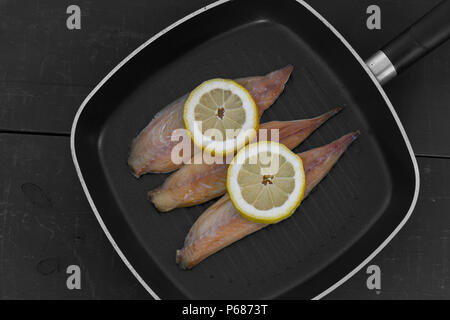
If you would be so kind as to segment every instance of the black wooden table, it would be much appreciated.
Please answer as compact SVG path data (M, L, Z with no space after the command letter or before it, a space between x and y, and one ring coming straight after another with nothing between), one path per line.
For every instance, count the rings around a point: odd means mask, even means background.
M213 1L205 0L116 0L39 1L0 0L0 291L0 299L49 298L75 299L79 298L124 299L149 297L120 260L102 232L84 196L74 170L70 154L69 134L73 116L86 95L119 61L140 44L164 27L189 13ZM419 163L422 183L419 201L411 219L400 233L371 263L381 267L381 290L367 290L366 281L368 276L365 268L327 298L340 299L450 298L450 144L447 140L450 134L450 43L447 43L389 84L386 89L409 135ZM434 5L439 0L313 0L311 4L338 29L364 58L370 54ZM82 272L82 290L68 290L66 286L66 267L73 264L80 265ZM368 30L366 26L366 8L373 3L381 7L382 30ZM68 30L66 26L68 4L77 4L81 10L81 30Z

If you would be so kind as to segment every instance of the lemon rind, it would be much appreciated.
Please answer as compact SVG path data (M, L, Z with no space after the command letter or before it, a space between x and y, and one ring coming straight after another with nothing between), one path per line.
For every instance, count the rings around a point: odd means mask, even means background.
M240 214L243 217L248 220L256 223L273 224L279 222L288 218L294 213L301 203L304 197L305 190L306 186L306 179L304 170L303 161L299 156L295 154L283 144L271 141L262 141L264 142L253 143L241 149L236 155L230 165L227 171L227 178L226 185L227 191L232 202L235 208ZM300 194L296 202L286 210L286 213L276 216L267 217L263 218L259 216L255 216L249 213L242 209L238 202L234 197L230 185L230 176L232 169L234 163L239 154L252 147L257 144L262 144L260 143L265 143L276 144L278 145L299 159L302 172L302 178L301 185Z
M236 82L232 80L219 78L214 78L216 79L211 79L204 82L194 89L189 95L184 105L183 115L183 119L184 125L188 135L195 146L213 155L218 155L225 156L229 154L234 153L239 150L245 146L256 137L259 126L259 114L257 106L253 98L247 89L243 86ZM254 111L254 115L253 123L255 123L255 128L251 135L245 135L245 141L234 147L217 152L217 150L209 148L195 139L189 124L189 121L187 115L188 111L188 107L194 94L212 81L220 81L232 84L238 87L247 95L248 99L251 103L252 108Z

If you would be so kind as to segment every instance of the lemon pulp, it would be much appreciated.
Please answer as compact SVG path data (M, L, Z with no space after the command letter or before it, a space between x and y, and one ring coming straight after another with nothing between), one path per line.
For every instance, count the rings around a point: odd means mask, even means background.
M250 145L239 151L228 169L227 184L228 193L236 209L246 218L253 221L267 223L274 223L286 218L292 214L300 203L303 197L305 186L305 177L302 160L285 146L274 142L265 141Z
M203 83L191 93L185 104L184 117L185 126L188 130L194 143L198 146L212 153L227 154L235 151L241 148L256 136L256 131L259 125L258 111L255 103L253 99L246 89L232 80L218 79L212 79Z

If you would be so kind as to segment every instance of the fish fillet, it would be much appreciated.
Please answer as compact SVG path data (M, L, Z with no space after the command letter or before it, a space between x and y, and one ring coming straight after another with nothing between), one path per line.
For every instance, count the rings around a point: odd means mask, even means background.
M227 193L202 214L197 220L189 232L185 240L184 247L176 252L176 261L182 269L188 269L192 268L211 255L231 244L269 225L268 224L256 223L245 219L235 209ZM328 173L348 147L359 136L359 131L344 136L328 145L313 149L298 155L303 159L303 162L306 177L305 198L312 190Z
M171 154L173 147L179 143L179 141L171 141L171 135L175 130L184 128L183 116L184 106L188 93L160 111L155 117L139 134L132 142L128 163L132 170L133 174L137 177L150 172L170 172L180 167L183 164L176 164L171 161ZM260 115L268 108L272 105L284 89L286 83L293 69L291 65L270 73L265 76L250 77L237 79L235 80L246 88L252 96L258 108Z
M149 192L149 197L159 211L166 212L181 207L191 206L203 203L220 196L226 192L226 181L228 165L224 160L224 163L219 163L209 164L205 163L197 164L186 164L167 178L162 186ZM280 130L278 136L279 142L287 146L288 148L293 149L301 143L314 131L322 124L342 109L336 108L326 113L313 119L290 121L275 121L266 123L261 125L260 129L265 129L270 133L271 128ZM269 133L264 139L272 140Z

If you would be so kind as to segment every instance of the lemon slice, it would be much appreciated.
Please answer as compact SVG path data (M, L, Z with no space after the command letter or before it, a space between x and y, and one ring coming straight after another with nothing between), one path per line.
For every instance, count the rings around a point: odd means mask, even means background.
M240 150L234 158L228 169L227 180L227 190L235 207L243 217L254 222L269 223L275 223L290 216L299 205L303 198L305 187L305 176L302 159L283 145L272 141L264 141L251 144Z
M256 131L259 125L259 118L257 106L249 92L243 87L237 83L231 80L219 79L212 79L203 83L192 91L185 104L184 109L184 120L185 126L195 145L207 151L212 154L224 155L235 152L244 146L256 136Z

